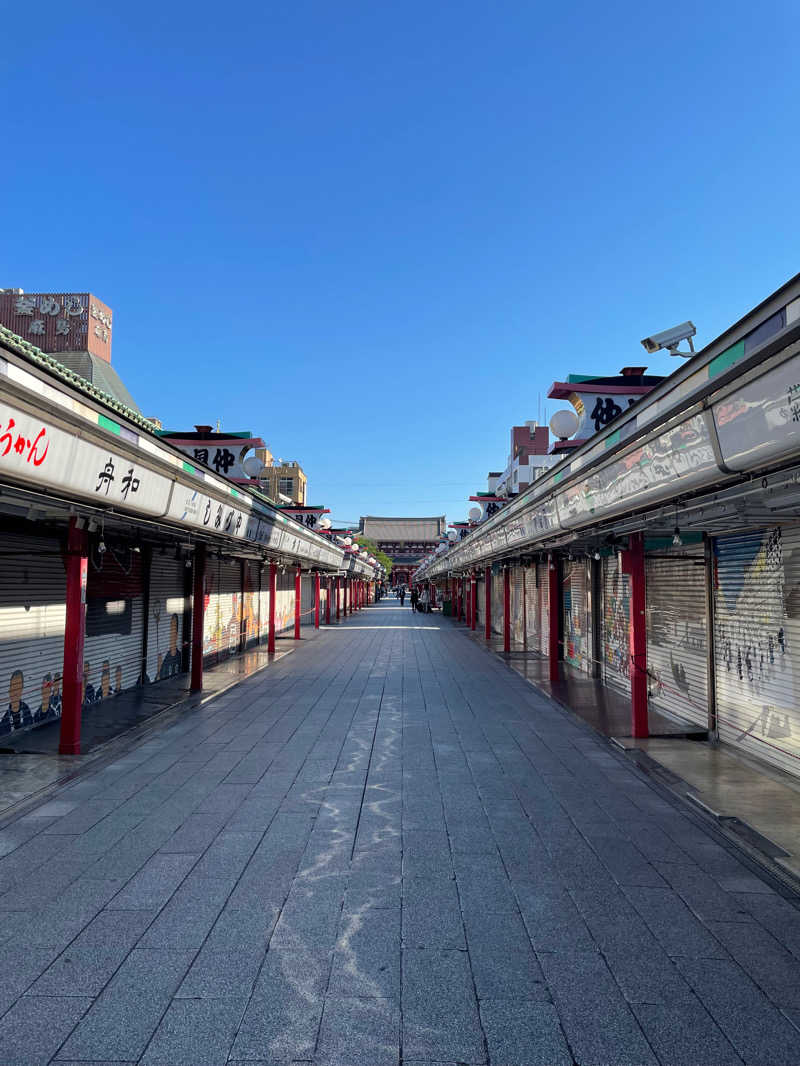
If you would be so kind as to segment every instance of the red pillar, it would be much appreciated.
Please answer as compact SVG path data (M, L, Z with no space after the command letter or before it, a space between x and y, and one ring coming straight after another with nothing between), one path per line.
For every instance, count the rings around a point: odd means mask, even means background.
M340 619L340 577L337 575L335 579L335 586L336 608L336 621L338 622Z
M193 583L192 626L191 681L191 691L201 691L203 686L203 633L204 627L206 550L205 545L199 544L195 551Z
M327 592L325 614L325 624L330 626L331 620L331 603L333 584L332 578L328 577L326 584Z
M636 739L649 737L648 706L647 662L645 559L643 533L636 533L629 536L629 550L623 553L623 573L630 575L631 588L629 637L632 714L632 734Z
M88 569L88 536L85 530L77 528L77 521L74 516L69 519L66 565L66 610L63 665L62 706L59 752L63 754L80 754L84 638L85 634L86 588Z
M476 630L477 624L477 574L473 571L470 578L471 584L471 600L470 604L471 610L470 626L473 631Z
M277 566L275 562L270 562L269 577L269 612L268 635L268 653L273 654L275 650L276 596L277 586Z
M491 583L492 581L491 566L485 567L485 638L488 642L491 638Z
M548 556L549 601L548 640L549 675L551 683L560 680L559 663L560 654L559 635L559 621L561 589L559 566L559 561L556 555L552 553Z
M314 576L314 624L316 629L319 629L320 625L320 576L318 572Z
M302 597L301 574L301 567L297 565L295 575L295 603L294 626L294 640L300 640L301 636L301 617Z
M505 565L503 573L503 593L504 597L503 602L503 609L504 613L503 620L503 628L504 652L510 652L510 632L511 628L510 609L510 569Z

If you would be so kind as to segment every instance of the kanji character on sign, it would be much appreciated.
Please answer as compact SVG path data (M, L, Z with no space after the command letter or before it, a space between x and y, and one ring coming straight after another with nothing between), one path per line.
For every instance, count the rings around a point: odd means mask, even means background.
M43 319L32 319L29 329L29 334L40 335L45 335L45 324Z
M83 314L85 310L78 296L70 296L65 299L64 308L65 314L69 316L79 316Z
M140 479L134 476L134 466L128 469L126 476L122 480L122 493L123 499L127 499L128 492L137 493L140 483Z
M194 458L199 462L208 465L208 461L209 453L207 448L195 448L193 451Z
M215 528L219 529L221 525L223 510L221 503L218 507L215 519Z
M31 297L19 296L15 304L15 313L19 315L24 315L31 316L35 309L35 302Z
M204 526L209 524L211 513L211 502L210 498L207 502L204 514L203 522Z
M234 464L236 459L235 455L226 448L217 448L213 462L215 469L219 473L221 468L222 474L227 474L229 470Z
M98 475L98 483L94 491L97 492L104 486L106 495L108 495L110 484L115 480L114 473L114 464L110 456L103 469Z
M70 325L68 320L63 318L58 318L56 322L55 331L56 335L61 335L68 336L70 331Z
M39 310L41 314L54 317L60 313L60 305L54 297L50 296L44 296L40 298Z

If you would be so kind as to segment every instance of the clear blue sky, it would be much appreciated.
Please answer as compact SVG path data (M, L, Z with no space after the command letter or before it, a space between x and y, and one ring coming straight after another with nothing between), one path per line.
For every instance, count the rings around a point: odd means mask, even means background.
M221 418L224 429L253 429L283 458L300 458L310 478L311 502L327 505L341 521L366 513L466 515L466 497L506 462L509 426L537 416L538 395L568 372L609 372L644 360L639 338L691 317L705 343L800 269L797 112L800 9L796 3L615 3L357 2L59 4L47 1L3 9L3 140L0 284L36 291L92 291L115 311L113 362L145 413L179 429ZM650 357L652 371L673 370L675 361Z

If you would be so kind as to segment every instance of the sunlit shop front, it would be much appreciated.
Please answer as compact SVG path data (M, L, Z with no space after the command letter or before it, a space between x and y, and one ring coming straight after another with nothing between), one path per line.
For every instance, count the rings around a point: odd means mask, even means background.
M653 711L692 732L702 731L794 775L800 768L800 298L800 279L795 278L706 348L491 519L431 563L417 576L456 581L467 591L474 576L503 585L503 600L494 600L493 614L501 609L509 646L544 655L553 680L567 671L597 680L630 701L632 736L647 736ZM478 610L486 602L478 590Z
M10 739L26 730L61 719L62 751L79 751L81 719L132 689L157 684L191 671L193 688L201 688L204 668L258 645L274 651L276 635L294 627L296 570L334 574L342 566L343 550L279 512L267 499L187 462L185 455L156 436L150 423L76 377L31 346L4 330L0 338L0 686L4 705L0 736Z

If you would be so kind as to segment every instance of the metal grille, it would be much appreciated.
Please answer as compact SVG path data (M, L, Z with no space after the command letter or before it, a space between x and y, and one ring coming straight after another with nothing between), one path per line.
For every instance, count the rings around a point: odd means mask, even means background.
M591 672L592 661L589 583L589 564L587 560L573 560L564 563L562 590L564 628L564 660L571 665L585 672Z
M485 624L485 581L483 576L478 576L476 583L476 617L478 626Z
M800 530L791 526L719 538L714 543L714 631L717 716L720 738L795 775L800 774Z
M504 573L499 567L498 570L492 573L491 582L491 627L493 632L497 634L502 634L504 626Z
M152 681L162 680L182 673L184 638L184 585L186 578L185 563L168 555L154 554L151 562L147 627L147 677Z
M524 569L519 566L513 566L510 573L510 585L511 601L510 605L511 635L512 643L522 648L525 644L525 601L524 590L526 577Z
M41 538L4 534L1 539L0 570L0 701L0 733L4 734L60 716L66 606L66 576L61 544L57 538Z
M607 685L630 694L630 643L629 636L630 614L630 577L621 571L618 554L614 554L603 559L603 680Z
M708 651L706 593L706 570L703 550L702 546L693 548L671 547L646 556L645 565L646 576L647 664L650 705L704 728L708 726L707 685Z

